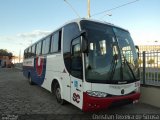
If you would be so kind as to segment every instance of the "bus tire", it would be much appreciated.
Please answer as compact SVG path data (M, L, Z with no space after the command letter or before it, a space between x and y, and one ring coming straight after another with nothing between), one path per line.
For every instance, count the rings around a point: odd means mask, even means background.
M65 100L61 98L61 90L60 86L58 82L56 82L54 87L55 87L54 91L55 90L54 92L56 97L57 102L62 105L66 104L65 103Z
M33 81L32 80L31 76L29 74L28 80L30 85L35 85Z

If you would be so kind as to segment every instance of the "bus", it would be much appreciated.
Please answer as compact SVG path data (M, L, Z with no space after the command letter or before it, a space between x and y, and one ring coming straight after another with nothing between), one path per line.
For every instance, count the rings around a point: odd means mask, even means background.
M38 85L46 89L55 95L58 103L61 104L68 102L78 107L83 111L92 111L105 109L115 104L121 103L122 104L137 103L140 97L140 83L138 63L138 56L132 39L130 35L129 31L122 28L109 23L90 19L80 18L81 19L76 19L65 24L64 25L45 37L41 39L24 50L23 73L28 80L31 85L34 84Z

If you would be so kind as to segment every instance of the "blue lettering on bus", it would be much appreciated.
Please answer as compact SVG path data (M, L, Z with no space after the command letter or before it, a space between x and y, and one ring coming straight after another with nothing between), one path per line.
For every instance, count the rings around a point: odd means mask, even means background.
M74 80L74 87L76 87L77 89L78 85L78 81L76 80Z

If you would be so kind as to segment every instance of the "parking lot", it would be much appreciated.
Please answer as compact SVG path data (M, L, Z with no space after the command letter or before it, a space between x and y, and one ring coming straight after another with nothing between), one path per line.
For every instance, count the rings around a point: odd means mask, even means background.
M34 85L35 86L30 86L27 80L23 76L22 71L14 68L6 69L8 68L0 68L0 112L1 118L10 117L14 117L13 115L34 115L34 117L43 116L41 115L47 116L51 116L49 117L53 118L53 116L66 118L66 116L70 116L71 117L72 115L83 116L88 115L88 113L83 113L82 111L71 104L68 103L62 106L62 105L57 104L55 97L51 93L44 89L38 86ZM132 115L136 114L140 115L149 114L155 114L153 115L159 114L160 116L160 108L157 108L146 104L138 103L138 104L122 106L120 107L116 107L108 109L102 111L89 114L91 119L94 119L93 115L100 114L98 115L102 115L106 114L109 115L113 115L117 114L122 115L132 114ZM13 116L6 116L8 115L12 115Z

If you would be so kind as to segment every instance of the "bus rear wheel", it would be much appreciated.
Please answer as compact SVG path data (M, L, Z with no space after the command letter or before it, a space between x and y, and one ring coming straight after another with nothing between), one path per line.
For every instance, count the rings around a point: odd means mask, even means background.
M31 76L30 75L28 79L29 81L30 86L31 85L35 85L33 81L32 80Z
M55 91L54 92L58 103L62 105L65 104L65 99L64 101L61 97L61 91L60 87L58 83L56 83L55 86Z

